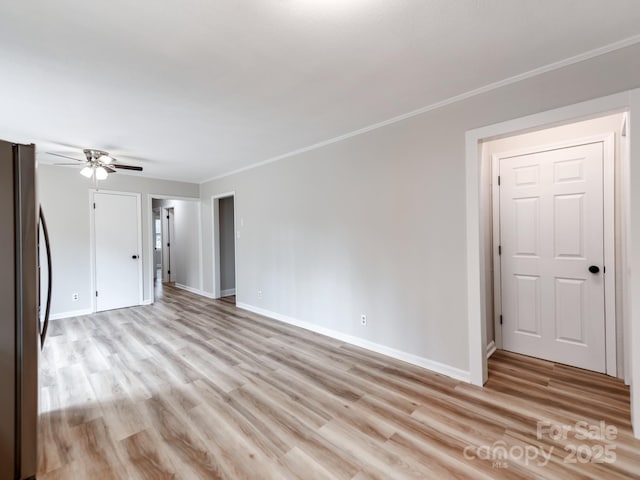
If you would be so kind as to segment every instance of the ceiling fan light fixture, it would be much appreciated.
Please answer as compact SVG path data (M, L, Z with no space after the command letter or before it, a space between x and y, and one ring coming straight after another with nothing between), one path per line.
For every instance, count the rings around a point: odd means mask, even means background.
M99 166L95 168L95 175L97 180L103 180L107 179L108 175L107 171L104 167L100 166Z
M107 165L111 164L114 160L112 157L106 154L102 154L98 159L101 163L103 163Z
M94 171L92 167L88 166L85 166L80 172L80 174L87 178L91 178L93 175Z

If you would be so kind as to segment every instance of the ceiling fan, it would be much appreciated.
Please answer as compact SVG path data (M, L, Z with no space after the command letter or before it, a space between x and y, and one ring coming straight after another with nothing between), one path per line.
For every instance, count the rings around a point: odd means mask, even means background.
M54 165L77 166L84 166L80 172L83 176L97 180L104 180L112 173L116 173L117 169L135 171L143 171L143 167L121 164L107 152L95 149L84 149L83 151L86 158L82 160L56 153L50 152L46 152L51 155L74 160L81 163L57 163Z

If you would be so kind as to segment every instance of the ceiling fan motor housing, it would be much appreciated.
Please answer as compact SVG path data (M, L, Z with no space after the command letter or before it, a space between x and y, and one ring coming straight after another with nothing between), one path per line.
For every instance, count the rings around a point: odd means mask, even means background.
M90 149L85 149L83 150L88 161L90 162L99 160L101 157L106 156L104 157L109 157L109 156L108 152L100 151L102 150Z

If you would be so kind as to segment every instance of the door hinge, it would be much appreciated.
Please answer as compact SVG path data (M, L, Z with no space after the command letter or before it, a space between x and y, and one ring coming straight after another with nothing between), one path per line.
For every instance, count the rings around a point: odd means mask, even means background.
M94 211L96 208L96 204L94 201L93 206Z
M501 255L501 245L499 245L498 248L498 255Z
M603 274L606 273L606 266L603 266Z
M95 294L96 297L98 297L98 291L96 291Z
M170 247L170 243L167 243L167 247Z
M168 219L170 219L170 216L168 215L165 217Z
M501 313L500 318L500 325L504 324L503 323L503 317Z
M501 178L499 175L497 181L498 186L502 185L501 184Z
M171 273L171 272L169 269L167 273L168 273L169 276Z

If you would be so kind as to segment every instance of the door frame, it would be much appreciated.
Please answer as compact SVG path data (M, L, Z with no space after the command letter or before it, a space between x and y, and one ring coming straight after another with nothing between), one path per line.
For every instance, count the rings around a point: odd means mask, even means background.
M500 187L498 183L499 163L501 159L596 143L603 143L603 208L604 264L609 269L604 275L605 331L606 373L611 376L617 376L616 292L615 221L615 133L610 132L587 137L583 137L546 144L501 152L493 154L491 160L492 214L493 264L494 320L495 346L499 349L503 349L502 328L500 317L502 313L501 282L501 257L498 251L500 236Z
M142 222L141 193L110 190L106 190L94 188L89 190L90 239L90 267L91 289L91 310L93 314L97 312L96 288L97 282L96 255L95 216L95 210L93 207L96 193L127 196L132 196L136 198L137 234L137 245L139 258L138 265L138 274L139 294L138 305L142 305L144 301L143 270L142 264L144 259L142 236Z
M153 207L152 203L153 199L160 200L173 200L191 202L196 202L198 207L198 223L199 265L199 276L200 290L194 289L190 290L202 294L203 277L203 267L202 260L203 256L202 229L202 206L200 197L190 197L184 196L148 193L147 198L147 202L145 210L147 214L148 222L148 229L149 233L147 246L151 256L153 256L153 251L155 240L153 233ZM153 261L151 261L147 267L146 275L148 279L148 303L151 304L155 302L155 291L153 283L153 278L154 272ZM161 222L163 233L163 244L165 239L164 228L164 222ZM158 207L163 210L166 207ZM163 264L163 276L164 274L164 262Z
M640 297L628 295L632 291L640 291L640 274L631 272L640 272L640 241L632 242L631 238L640 238L640 142L634 144L631 138L640 138L640 122L633 123L633 118L640 117L640 88L614 94L466 131L465 136L466 241L467 305L469 376L470 383L482 387L488 378L486 347L486 304L485 300L486 286L483 278L486 268L483 252L484 241L481 235L483 224L481 220L481 177L482 145L483 141L584 120L618 112L627 112L629 132L628 177L621 184L622 213L621 218L628 221L621 239L624 272L622 285L618 285L630 315L624 319L625 335L630 337L629 367L640 364ZM629 376L631 391L631 422L635 437L640 439L640 368L633 368Z
M238 261L237 204L237 197L235 191L223 193L211 196L212 226L212 246L213 250L212 254L213 288L213 298L217 299L221 297L221 290L220 286L221 282L220 265L220 240L219 217L219 201L224 198L233 197L234 203L234 259L235 281L235 294L237 299L239 294Z

